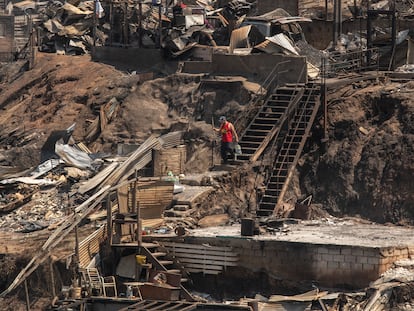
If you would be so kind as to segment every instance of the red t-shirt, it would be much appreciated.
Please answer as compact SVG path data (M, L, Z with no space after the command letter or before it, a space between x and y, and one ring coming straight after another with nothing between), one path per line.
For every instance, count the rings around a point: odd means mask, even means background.
M223 123L220 128L220 132L222 136L222 142L232 142L233 140L233 134L231 130L230 129L230 123L226 121L226 122Z

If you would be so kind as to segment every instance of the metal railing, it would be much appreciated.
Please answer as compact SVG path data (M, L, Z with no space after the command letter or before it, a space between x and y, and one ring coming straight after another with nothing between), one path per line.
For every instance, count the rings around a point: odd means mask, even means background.
M322 68L321 73L322 77L334 77L338 75L343 74L354 72L373 71L379 71L379 60L380 56L378 48L370 48L370 49L348 52L344 53L336 52L330 52L327 57L322 58L321 65L322 63Z
M254 96L248 105L249 107L253 107L253 109L257 108L259 101L264 103L267 99L267 97L271 95L278 86L278 78L281 73L287 72L287 70L279 71L279 66L287 64L292 61L288 60L276 64L264 80L260 84L260 89L256 92L257 96ZM242 126L242 121L244 114L240 114L238 118L233 122L237 132ZM241 137L244 135L245 131L239 136ZM248 126L244 129L247 130Z

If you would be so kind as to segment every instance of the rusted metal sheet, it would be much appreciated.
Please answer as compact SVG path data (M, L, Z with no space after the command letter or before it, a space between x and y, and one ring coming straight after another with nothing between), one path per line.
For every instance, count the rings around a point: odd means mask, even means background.
M143 298L144 299L153 299L171 301L177 301L179 300L180 292L180 287L175 287L165 284L161 285L149 283L145 283L144 285L140 286L140 291Z
M194 302L172 301L146 300L144 300L129 306L125 308L119 309L119 311L161 311L181 311L204 310L212 310L223 311L227 310L244 311L250 311L252 310L250 306L240 305L233 305L217 303L206 303Z
M181 131L174 131L176 132L171 132L161 136L159 139L160 143L163 148L169 148L184 144L183 136L183 132Z
M187 311L196 310L197 306L197 303L182 302L170 301L160 301L148 300L144 300L135 304L119 310L120 311L143 311L141 310L150 311L160 310L167 311Z

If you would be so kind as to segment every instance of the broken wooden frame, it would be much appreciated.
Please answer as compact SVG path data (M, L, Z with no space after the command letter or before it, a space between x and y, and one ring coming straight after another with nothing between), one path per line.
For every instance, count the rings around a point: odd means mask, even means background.
M168 242L161 242L160 244L165 247L168 251L179 263L183 265L186 271L192 273L200 273L217 275L224 271L227 267L238 266L239 257L237 253L233 252L232 247L225 247L182 243Z

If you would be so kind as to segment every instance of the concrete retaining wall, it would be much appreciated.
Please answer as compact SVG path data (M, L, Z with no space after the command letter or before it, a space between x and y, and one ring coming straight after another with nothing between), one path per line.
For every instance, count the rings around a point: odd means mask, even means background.
M285 56L281 54L277 55L263 54L241 55L230 55L214 54L212 58L213 59L212 68L212 73L220 75L231 75L252 76L262 82L269 75L276 65L281 64L277 69L279 84L288 83L306 83L307 81L306 58L302 57Z
M108 63L125 70L136 70L140 72L144 71L149 70L154 66L164 61L161 51L157 49L124 48L112 47L95 47L92 52L92 59L99 62Z
M379 278L381 274L390 268L395 261L407 258L414 255L414 247L387 247L383 248L340 245L328 245L268 240L241 239L197 238L189 238L188 242L200 244L204 243L220 246L231 246L240 256L239 266L254 272L265 272L273 277L293 281L316 281L319 286L332 287L352 288L356 289L366 287L373 281Z

